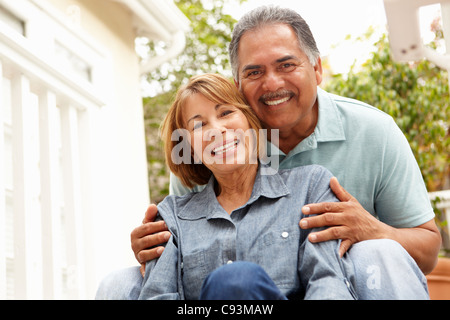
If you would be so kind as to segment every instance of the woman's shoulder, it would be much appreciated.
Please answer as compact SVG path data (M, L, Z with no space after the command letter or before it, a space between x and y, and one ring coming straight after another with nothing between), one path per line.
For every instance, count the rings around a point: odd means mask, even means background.
M301 166L289 169L283 169L279 171L279 175L281 176L291 193L295 194L300 193L300 194L305 193L310 194L318 192L322 192L330 188L329 187L330 179L334 176L329 170L322 166L313 164L311 165Z
M326 168L324 166L315 164L305 165L287 169L281 169L278 173L285 179L296 179L301 177L303 178L308 177L312 178L313 177L323 176L324 175L332 177L332 173Z

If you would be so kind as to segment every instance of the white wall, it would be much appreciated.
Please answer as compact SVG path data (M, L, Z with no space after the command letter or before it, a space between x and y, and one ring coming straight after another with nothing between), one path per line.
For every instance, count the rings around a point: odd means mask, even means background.
M0 298L38 299L43 298L93 298L99 281L112 270L137 264L130 248L130 231L140 224L149 201L142 102L140 95L139 62L134 50L135 33L131 13L114 0L17 0L13 2L0 0L0 4L25 24L25 36L4 21L0 21L0 186L0 260ZM92 79L81 77L72 71L72 53L87 64ZM66 47L69 57L65 56Z
M96 268L96 280L100 279L110 270L137 264L130 246L130 234L133 228L140 224L149 201L142 101L140 93L139 63L134 47L135 32L133 25L131 13L119 4L108 0L82 0L78 1L64 0L52 0L53 5L63 12L69 12L72 5L80 6L79 17L80 27L93 39L108 52L107 78L100 76L101 81L105 81L107 105L96 111L92 120L91 135L93 142L93 164L92 168L93 186L91 193L93 208L93 227Z

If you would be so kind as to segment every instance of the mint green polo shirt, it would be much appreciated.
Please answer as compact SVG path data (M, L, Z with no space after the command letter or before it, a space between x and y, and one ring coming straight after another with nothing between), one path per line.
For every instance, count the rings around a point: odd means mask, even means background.
M313 164L322 165L333 173L345 189L357 199L366 210L383 222L397 228L411 228L429 221L435 217L420 170L407 140L392 118L380 110L359 101L334 95L318 88L319 118L314 132L286 155L273 144L268 144L268 159L278 158L279 168L286 169ZM192 190L185 188L175 176L171 175L170 194L182 195L191 191L200 191L204 186L197 186Z

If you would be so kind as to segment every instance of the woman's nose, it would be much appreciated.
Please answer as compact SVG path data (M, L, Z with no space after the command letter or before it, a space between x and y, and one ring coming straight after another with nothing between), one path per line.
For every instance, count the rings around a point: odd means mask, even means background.
M211 141L212 137L221 136L227 131L225 124L220 121L212 121L208 127L206 133L205 131L205 135L208 141Z

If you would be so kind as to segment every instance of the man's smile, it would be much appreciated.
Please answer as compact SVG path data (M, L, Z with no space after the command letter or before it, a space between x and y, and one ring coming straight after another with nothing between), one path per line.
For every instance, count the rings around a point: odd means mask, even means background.
M288 101L295 95L292 91L284 90L283 90L278 92L270 93L265 94L260 97L259 101L266 105L271 106L276 106Z

